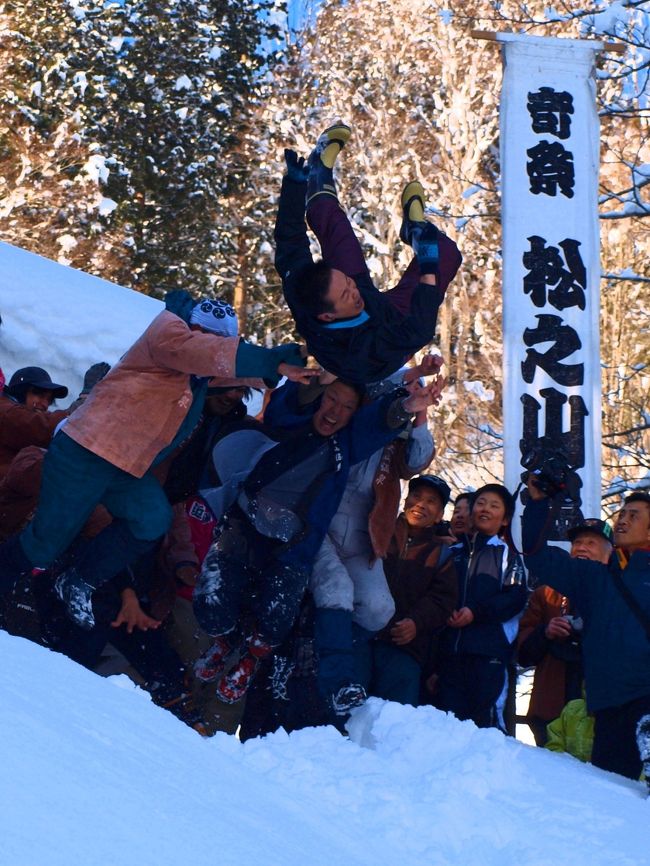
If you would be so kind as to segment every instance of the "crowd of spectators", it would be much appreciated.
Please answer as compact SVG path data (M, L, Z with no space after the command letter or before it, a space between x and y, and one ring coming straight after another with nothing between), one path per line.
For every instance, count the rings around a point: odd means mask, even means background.
M612 529L596 516L569 531L570 553L545 543L554 503L530 473L524 495L523 556L511 541L515 495L498 482L454 494L443 477L428 470L436 451L427 413L443 394L442 358L426 354L419 364L404 362L430 340L439 304L461 261L456 245L424 219L421 186L412 181L404 192L402 239L414 248L414 260L395 290L377 291L336 196L332 168L351 131L341 124L324 132L308 163L289 151L276 232L278 264L290 308L307 343L263 348L240 338L235 310L224 301L171 292L162 311L114 367L99 361L85 373L83 391L67 410L55 406L69 391L38 366L20 368L5 382L0 370L0 625L96 670L125 669L155 700L205 736L221 730L247 737L329 723L343 732L349 716L371 696L415 706L430 704L465 720L513 734L513 712L506 712L517 665L536 668L528 720L537 742L635 779L650 757L650 494L628 495ZM307 240L305 212L320 240L326 262L312 263ZM263 411L252 417L247 403L254 388L265 395Z

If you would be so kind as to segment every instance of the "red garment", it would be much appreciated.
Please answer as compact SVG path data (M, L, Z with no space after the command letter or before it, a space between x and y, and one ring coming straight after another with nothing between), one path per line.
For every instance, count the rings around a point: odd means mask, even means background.
M182 565L193 565L200 568L213 540L217 522L212 513L200 496L194 495L174 507L174 518L167 537L165 560L168 570L173 573ZM180 596L191 601L193 590L191 586L178 582L176 592Z
M24 448L30 446L36 446L43 449L48 447L55 429L59 422L68 415L68 410L58 410L50 412L35 411L5 395L0 395L0 478L6 474L13 459Z
M527 716L549 722L558 717L566 703L566 675L567 663L553 655L548 649L550 642L544 635L544 629L551 619L569 613L569 602L563 595L547 586L540 586L533 592L520 622L517 642L519 663L527 667L535 664L533 686Z

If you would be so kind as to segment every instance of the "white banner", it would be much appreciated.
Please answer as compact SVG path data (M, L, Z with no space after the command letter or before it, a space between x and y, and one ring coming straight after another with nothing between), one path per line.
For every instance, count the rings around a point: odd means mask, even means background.
M504 79L500 113L502 189L504 376L503 387L505 483L511 491L519 485L525 456L548 446L559 451L570 467L570 484L579 494L574 505L566 501L549 536L562 539L567 527L584 517L600 517L601 382L599 356L600 275L598 209L599 127L595 99L594 61L603 43L499 34L497 38L503 43ZM513 522L514 539L520 541L519 519Z

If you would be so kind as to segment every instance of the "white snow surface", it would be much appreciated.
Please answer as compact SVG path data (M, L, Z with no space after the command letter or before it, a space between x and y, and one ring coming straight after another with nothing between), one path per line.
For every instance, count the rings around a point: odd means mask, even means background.
M113 866L178 866L242 866L253 862L271 866L348 864L430 866L554 866L558 864L618 866L649 863L647 833L650 804L643 796L643 786L580 764L577 760L526 746L493 730L483 731L428 707L415 709L372 699L353 716L348 740L331 727L276 734L241 744L236 737L221 734L205 740L153 703L124 677L103 680L60 655L0 632L0 762L3 782L0 788L0 863L15 866Z
M0 866L180 866L236 866L257 862L269 866L385 866L558 866L627 866L650 863L648 836L650 809L643 785L585 766L569 756L550 754L426 707L415 709L372 699L351 720L348 740L332 728L308 729L288 735L283 732L243 744L225 733L206 740L162 710L124 677L105 680L46 649L0 631ZM0 363L8 377L18 366L42 365L75 396L85 367L98 360L116 361L162 308L158 301L0 243Z
M92 363L103 361L114 364L163 308L162 302L150 297L41 257L5 243L0 243L0 365L8 381L15 370L25 366L39 366L45 368L55 382L69 386L70 397L57 403L63 408L74 400L81 389L84 373Z

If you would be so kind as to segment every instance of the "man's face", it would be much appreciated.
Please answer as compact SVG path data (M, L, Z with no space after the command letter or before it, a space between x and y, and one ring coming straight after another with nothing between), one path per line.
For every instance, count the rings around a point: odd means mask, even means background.
M444 511L444 507L441 497L430 485L421 484L410 490L406 498L404 508L404 516L409 527L413 529L422 529L430 527L440 522Z
M332 269L328 292L324 299L330 306L327 312L319 314L318 318L326 322L353 317L359 314L364 308L364 302L354 280L339 270Z
M510 522L506 517L506 510L505 505L501 497L494 493L490 492L486 492L479 495L474 503L471 514L472 522L474 529L491 536L498 534L502 527Z
M460 535L467 534L471 531L471 521L470 502L466 497L457 501L455 505L450 523L453 534L457 537Z
M621 547L631 550L642 548L650 548L650 507L646 502L634 501L624 505L618 514L614 528L614 542L617 547Z
M47 412L54 400L54 395L53 391L39 388L29 388L26 392L24 405L34 411L43 412Z
M325 437L331 436L347 425L360 403L360 398L353 388L339 381L335 381L326 388L321 399L321 403L313 418L313 426L318 433Z
M236 406L241 402L245 394L245 388L233 388L221 393L207 396L205 402L205 406L208 414L212 416L225 416Z
M591 532L583 532L576 536L571 545L570 555L573 558L583 559L607 564L612 550L612 545L603 537Z

